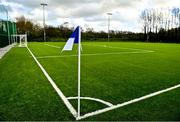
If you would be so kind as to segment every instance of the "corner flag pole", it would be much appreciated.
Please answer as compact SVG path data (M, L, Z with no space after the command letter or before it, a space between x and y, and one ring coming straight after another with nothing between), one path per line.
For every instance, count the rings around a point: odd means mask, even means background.
M79 32L78 36L79 34L79 39L78 52L78 113L77 120L80 116L80 81L81 71L80 73L81 69L81 28L79 25Z
M71 51L73 48L74 43L78 43L78 54L77 58L78 60L77 66L78 64L78 85L77 83L78 87L77 95L78 105L78 109L76 113L77 113L76 116L76 120L79 120L80 116L81 116L80 111L80 94L81 96L80 91L80 82L81 78L80 80L81 74L81 70L80 72L81 68L81 28L82 27L78 26L71 35L67 42L66 43L63 49L61 50L64 51Z

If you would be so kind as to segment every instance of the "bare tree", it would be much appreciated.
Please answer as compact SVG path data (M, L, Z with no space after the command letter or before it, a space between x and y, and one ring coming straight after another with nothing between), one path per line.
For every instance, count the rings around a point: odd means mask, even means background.
M143 11L142 12L140 18L142 21L142 22L144 33L147 37L147 41L149 41L150 35L153 34L157 34L161 31L163 31L167 34L163 36L167 37L165 36L170 37L171 35L171 39L175 39L177 40L179 36L180 24L180 9L178 8L161 8L159 9L146 9Z

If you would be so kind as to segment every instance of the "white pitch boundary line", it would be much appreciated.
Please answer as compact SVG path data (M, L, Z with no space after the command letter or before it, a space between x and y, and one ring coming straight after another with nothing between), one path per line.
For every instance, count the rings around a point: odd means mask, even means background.
M102 47L106 48L110 48L114 49L112 48L117 49L126 49L133 50L146 51L151 51L155 52L152 50L148 50L140 49L132 48L118 47L109 46L99 45L93 45L85 44L83 45L90 46Z
M113 104L111 104L111 103L97 98L87 97L80 97L80 99L89 100L99 102L106 105L110 107L111 106L113 106ZM78 97L69 97L66 99L71 100L78 99Z
M122 52L108 53L101 53L87 54L81 54L81 56L99 56L108 55L112 55L127 54L139 54L148 53L152 53L155 51L144 51L138 52L140 51L136 51L132 52ZM35 58L42 59L51 58L55 58L70 57L75 57L78 55L63 55L59 56L40 56Z
M35 61L38 65L48 80L55 90L60 97L63 101L66 106L75 118L77 117L77 113L73 106L72 106L68 100L62 92L57 86L55 83L46 71L36 58L29 48L27 47L28 50L34 59Z
M119 108L124 107L122 106L127 106L127 105L135 103L149 98L156 96L161 94L175 89L180 88L180 84L174 86L160 91L152 93L148 95L146 95L142 97L131 100L120 104L114 105L113 106L98 110L94 112L88 113L84 115L79 117L79 120L83 119L96 115L106 112Z
M2 59L11 49L12 48L17 44L15 43L12 44L7 46L3 48L0 48L0 59Z
M61 47L48 44L44 44L47 46L55 48L61 49Z

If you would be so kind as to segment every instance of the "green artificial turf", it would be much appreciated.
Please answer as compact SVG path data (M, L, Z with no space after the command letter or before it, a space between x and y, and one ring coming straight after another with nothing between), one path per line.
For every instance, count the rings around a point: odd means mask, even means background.
M154 43L114 42L110 43L104 42L83 42L82 45L81 68L81 96L98 98L109 102L115 105L121 103L164 89L180 84L180 56L180 45L176 44L166 44ZM41 71L26 48L13 48L4 58L0 60L0 120L75 120L63 103ZM64 43L52 42L54 43L29 43L28 46L57 85L62 91L66 97L72 97L77 96L77 56L77 45L75 45L72 52L60 52L64 45ZM152 98L104 113L85 119L86 120L180 120L180 89L177 89ZM106 106L93 101L83 100L81 102L81 115L100 109L105 108ZM77 109L77 100L70 100L73 106ZM144 53L144 50L155 51L153 52ZM58 47L60 48L50 47L49 45Z

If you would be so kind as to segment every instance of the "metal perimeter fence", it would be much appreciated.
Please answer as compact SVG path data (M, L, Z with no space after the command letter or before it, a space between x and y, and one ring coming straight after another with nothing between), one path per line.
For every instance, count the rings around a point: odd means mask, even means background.
M6 6L4 6L1 2L0 0L0 48L4 47L11 44L15 42L15 37L12 36L15 35L17 33L16 24L16 23L11 20L9 15L8 13L8 9L7 11Z

